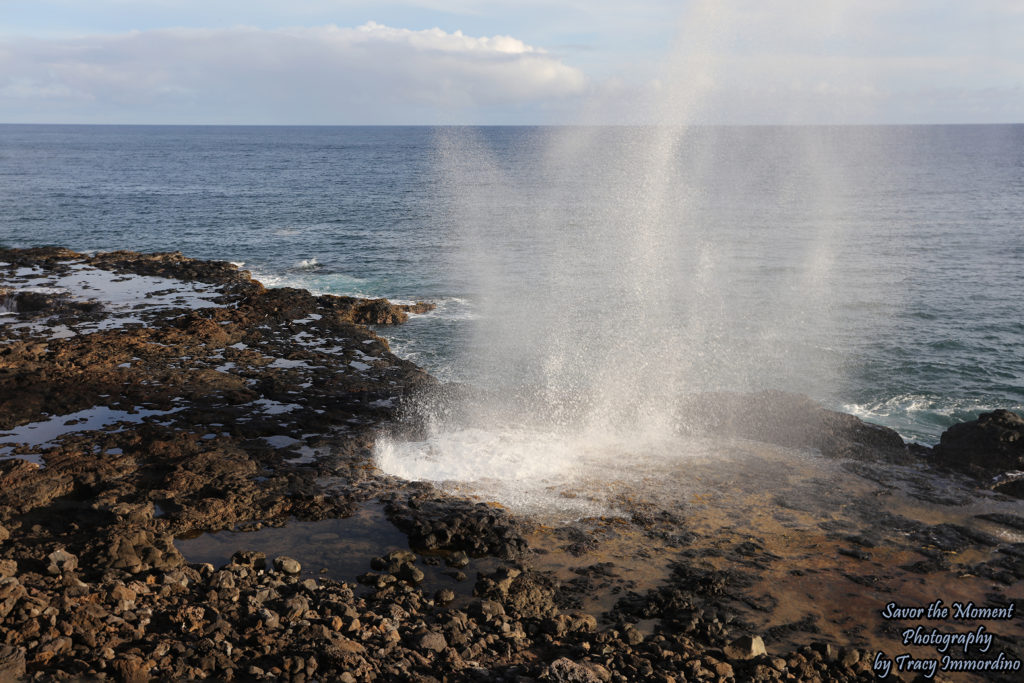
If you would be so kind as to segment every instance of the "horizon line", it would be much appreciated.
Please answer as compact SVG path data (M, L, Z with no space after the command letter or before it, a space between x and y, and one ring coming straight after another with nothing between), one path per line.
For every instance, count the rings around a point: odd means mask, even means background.
M46 122L0 122L0 126L144 127L271 128L517 128L570 128L649 128L668 127L691 128L748 128L765 127L790 128L889 127L968 126L1005 126L1024 125L1024 122L1005 121L1001 122L940 122L866 123L701 123L679 124L639 123L447 123L440 124L420 123L377 123L315 124L293 123L144 123Z

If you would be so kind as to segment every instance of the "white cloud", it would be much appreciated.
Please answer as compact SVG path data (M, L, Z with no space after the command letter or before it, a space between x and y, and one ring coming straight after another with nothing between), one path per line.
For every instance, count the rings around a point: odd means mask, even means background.
M414 31L370 23L353 29L333 26L268 30L242 27L227 29L166 29L66 39L9 39L0 43L0 120L287 123L426 123L475 117L482 108L536 106L581 93L587 85L583 73L539 49L510 36L476 37L437 29Z

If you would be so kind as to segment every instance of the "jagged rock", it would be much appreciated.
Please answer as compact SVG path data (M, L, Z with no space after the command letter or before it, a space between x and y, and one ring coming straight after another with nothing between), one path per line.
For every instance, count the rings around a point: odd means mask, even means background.
M17 578L13 577L0 578L0 618L4 618L8 616L20 600L27 595L26 591Z
M485 600L474 601L470 608L472 614L485 620L488 620L494 617L505 615L505 610L501 603L494 600Z
M440 652L446 649L448 646L447 642L443 634L435 631L429 631L418 636L414 640L414 646L419 650L423 651Z
M115 602L120 610L131 610L135 605L135 601L138 595L135 591L121 583L116 583L110 590L108 594L109 600Z
M0 644L0 683L15 683L23 678L26 673L26 667L25 652L23 648L7 645Z
M469 564L469 559L466 553L460 550L461 551L455 551L451 553L445 558L445 562L448 566L456 568L463 568Z
M76 556L62 549L60 549L48 555L47 558L48 563L47 572L52 575L59 575L64 573L74 571L78 565L78 560Z
M304 597L300 595L295 595L284 601L284 610L282 615L286 620L293 621L302 618L309 609L310 605L309 601Z
M280 627L280 616L275 612L267 608L261 608L258 613L258 617L264 628L271 630L276 629Z
M597 626L597 619L592 615L581 612L570 612L557 615L544 621L543 625L544 631L559 638L570 632L592 632L596 630Z
M0 543L4 542L10 538L10 532L4 526L0 525Z
M125 655L119 657L113 661L110 668L114 671L116 678L122 683L144 683L150 680L146 663L141 657L134 655Z
M611 680L611 676L603 667L587 662L579 662L563 657L551 662L541 675L541 680L556 683L604 683Z
M1024 470L1024 418L1007 410L1000 409L987 413L983 413L975 420L954 425L941 435L940 442L933 450L936 461L954 469L981 476L989 476L1011 470Z
M724 649L726 655L731 659L736 660L746 660L755 658L767 654L763 640L760 636L744 636L732 641Z
M172 536L157 534L150 531L139 529L134 531L115 534L104 551L100 555L99 562L101 567L116 569L122 569L131 573L137 573L149 569L168 570L183 565L184 559L174 546Z
M397 575L399 579L415 584L421 583L425 577L424 572L409 562L404 562L399 568Z
M236 551L231 558L231 563L235 565L249 567L258 571L266 569L266 553L255 551Z

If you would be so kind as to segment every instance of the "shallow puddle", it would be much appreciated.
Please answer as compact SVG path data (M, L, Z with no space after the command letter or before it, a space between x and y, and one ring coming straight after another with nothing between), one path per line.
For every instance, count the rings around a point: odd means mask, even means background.
M292 520L282 527L266 527L253 531L225 531L201 534L192 538L177 538L174 544L189 563L209 563L218 568L228 563L234 553L241 550L266 553L268 568L276 556L289 556L301 564L303 578L326 578L353 583L359 575L372 571L371 560L397 550L410 550L407 537L387 519L383 503L371 502L363 505L350 517L309 522ZM444 559L447 553L428 555L417 553L416 565L425 575L423 590L428 595L442 588L449 588L456 593L455 607L463 604L471 597L476 571L489 571L504 563L492 558L484 558L474 561L472 576L460 581L453 575L457 572L446 565Z
M175 545L190 563L209 563L218 568L228 563L235 552L242 550L264 552L267 556L269 565L276 556L288 556L301 562L303 576L325 576L338 580L353 581L357 575L370 571L370 560L396 550L408 550L408 538L387 519L382 504L371 503L361 507L350 517L309 522L293 520L282 527L265 526L256 531L224 531L202 534L196 537L176 539Z

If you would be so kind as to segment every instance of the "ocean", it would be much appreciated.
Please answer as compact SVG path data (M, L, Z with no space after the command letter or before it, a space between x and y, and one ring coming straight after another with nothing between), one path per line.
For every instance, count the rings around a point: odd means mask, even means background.
M644 380L634 391L667 393L722 389L784 389L807 394L829 406L896 429L907 439L932 445L947 426L997 407L1021 410L1024 399L1024 125L698 128L681 134L635 128L212 127L1 125L0 130L0 246L62 245L78 251L181 251L188 256L237 262L268 286L297 286L317 292L436 302L437 310L385 331L394 350L446 380L527 385L556 374L570 391L587 392L580 368L623 361L626 375L641 366Z

